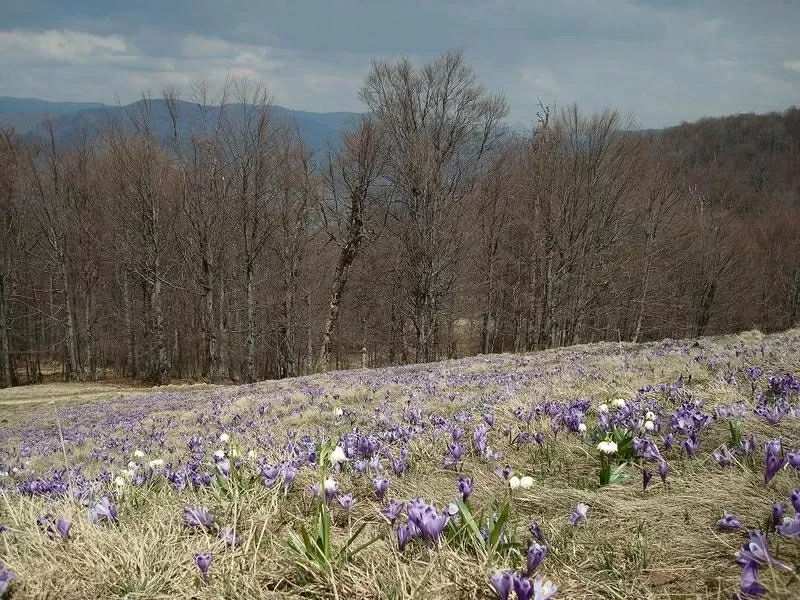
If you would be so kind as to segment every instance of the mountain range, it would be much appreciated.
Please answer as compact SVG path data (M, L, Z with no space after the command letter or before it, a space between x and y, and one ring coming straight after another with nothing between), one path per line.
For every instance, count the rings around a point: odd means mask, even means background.
M68 145L86 134L90 136L98 134L112 120L122 124L126 122L125 116L142 110L143 100L126 105L115 105L91 102L54 102L31 98L0 97L0 126L10 126L26 137L33 138L44 134L43 124L46 118L51 119L59 142ZM279 119L287 121L296 127L307 148L314 150L323 150L330 142L335 144L344 130L358 119L360 113L344 112L319 113L293 110L274 104L272 113ZM171 123L166 103L160 99L149 100L155 136L165 142L172 134ZM198 104L180 100L177 108L180 115L199 115ZM219 112L219 106L202 107L212 123ZM241 105L231 104L227 108L234 116L243 109Z

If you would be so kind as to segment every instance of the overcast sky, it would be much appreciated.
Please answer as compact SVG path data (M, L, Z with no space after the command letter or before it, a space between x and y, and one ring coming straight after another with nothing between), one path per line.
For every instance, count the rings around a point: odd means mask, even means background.
M129 102L146 89L158 94L165 84L185 85L199 78L221 83L229 74L268 81L276 102L292 108L316 111L364 110L357 93L371 59L405 56L421 62L450 48L461 47L487 86L504 92L511 106L511 119L519 124L533 121L537 99L554 106L575 102L586 111L612 107L633 115L642 127L658 127L710 115L783 109L800 101L800 0L489 0L426 1L422 0L127 0L0 0L0 95L29 96L50 100Z

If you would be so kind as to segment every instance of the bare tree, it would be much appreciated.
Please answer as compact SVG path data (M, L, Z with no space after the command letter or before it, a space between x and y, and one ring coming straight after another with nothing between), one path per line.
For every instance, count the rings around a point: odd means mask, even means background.
M322 202L322 216L331 240L339 249L330 295L328 312L324 328L318 364L320 369L327 370L330 360L333 333L338 319L344 290L348 280L350 270L370 234L375 235L388 203L390 190L384 179L388 157L383 131L375 120L367 117L362 119L356 131L345 133L342 140L342 150L329 150L326 186L327 195Z
M361 97L386 133L390 160L388 175L397 195L397 222L396 233L403 257L410 319L417 333L416 358L420 361L433 360L440 322L452 295L461 249L460 220L463 200L468 196L488 154L495 148L502 133L500 122L508 111L503 96L489 94L459 51L451 51L421 68L415 68L407 58L394 63L374 61L361 91Z

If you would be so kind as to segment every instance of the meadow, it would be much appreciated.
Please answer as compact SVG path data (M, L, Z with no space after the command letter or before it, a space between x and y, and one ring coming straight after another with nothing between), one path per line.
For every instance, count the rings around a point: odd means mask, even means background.
M9 598L237 598L430 599L665 598L800 598L800 330L770 335L751 332L730 336L638 344L603 343L518 355L490 355L430 364L346 371L247 385L126 389L96 384L42 385L0 391L0 595Z

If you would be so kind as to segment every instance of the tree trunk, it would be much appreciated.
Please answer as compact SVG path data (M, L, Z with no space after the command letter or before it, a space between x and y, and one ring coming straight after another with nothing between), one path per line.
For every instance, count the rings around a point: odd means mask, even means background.
M151 376L157 384L163 384L168 380L169 364L167 356L163 310L161 300L160 260L157 257L154 262L154 271L156 274L151 290L151 299L150 297L154 332L154 340L156 345L153 368L151 370Z
M325 325L319 361L319 368L323 371L328 371L333 335L339 316L342 296L348 279L350 268L355 257L357 248L348 244L343 247L335 272L330 298L328 314Z
M80 374L78 360L76 321L74 313L73 298L72 300L67 263L63 257L61 266L63 290L65 305L65 327L67 351L67 365L66 378L70 381L78 381Z
M126 349L125 368L124 373L126 377L136 378L138 374L134 326L133 319L133 312L130 292L129 273L127 267L123 264L122 271L123 313Z
M246 267L246 289L247 323L247 337L246 341L247 351L247 362L246 375L248 383L252 383L256 381L255 359L255 301L252 264L249 261Z
M12 367L9 319L6 298L5 282L3 277L0 275L0 369L2 369L3 381L4 387L10 388L15 384L14 371Z
M220 273L219 287L218 294L219 292L218 309L219 314L218 329L218 375L219 379L230 379L230 373L228 351L228 330L226 300L226 290L224 277Z

